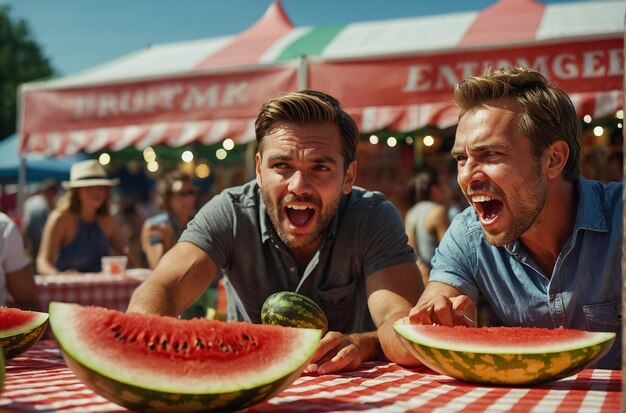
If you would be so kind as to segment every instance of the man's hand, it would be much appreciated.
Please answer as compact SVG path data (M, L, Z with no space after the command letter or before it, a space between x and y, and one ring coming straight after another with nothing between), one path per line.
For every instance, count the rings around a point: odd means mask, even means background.
M420 299L419 303L409 312L409 322L415 324L437 324L447 326L461 325L472 326L476 325L474 314L468 315L467 312L473 313L474 308L472 299L465 295L460 295L453 297L448 297L444 295L434 295L425 300Z
M376 332L345 335L331 330L322 339L317 349L311 359L311 363L307 365L306 372L316 372L320 374L326 374L344 370L353 370L359 367L362 362L371 358L371 354L378 351L379 346Z

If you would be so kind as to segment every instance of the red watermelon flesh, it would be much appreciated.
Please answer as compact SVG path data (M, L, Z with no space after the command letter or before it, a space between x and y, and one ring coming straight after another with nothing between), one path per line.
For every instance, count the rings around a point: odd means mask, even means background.
M189 320L132 313L126 314L115 311L90 311L83 314L76 328L90 328L92 333L81 338L85 346L99 349L101 358L115 360L126 369L142 374L155 374L154 369L163 370L177 369L184 364L186 378L203 378L206 374L206 363L211 363L211 369L216 376L226 375L238 385L237 372L249 370L253 364L260 371L272 366L264 364L272 360L259 359L258 355L275 347L274 340L289 348L298 342L298 334L292 334L286 329L274 329L270 331L248 323L228 323L228 329L223 329L225 322L197 318ZM121 343L124 347L123 353L118 350Z
M396 331L407 340L410 349L416 358L428 367L440 373L462 380L484 384L505 385L530 385L563 378L575 374L601 358L609 351L615 339L615 333L607 332L591 332L561 328L553 329L514 327L485 327L479 328L460 326L451 327L436 325L412 325L401 319L393 325Z
M2 335L16 331L23 331L25 326L30 326L34 324L40 324L39 321L48 319L47 314L33 311L28 311L10 307L0 307L0 333Z
M525 327L488 327L476 328L464 326L449 327L436 325L414 325L422 336L423 343L437 344L441 348L468 351L486 351L496 353L527 352L547 352L551 350L560 350L565 346L569 348L574 348L586 346L590 343L604 338L607 334L589 332L580 330L560 328L552 329Z
M299 329L244 323L231 323L197 318L189 320L145 314L125 313L104 308L52 302L50 306L50 322L68 365L88 386L101 395L123 406L142 411L209 411L215 409L235 410L255 404L272 396L297 378L319 344L322 331L313 329Z
M12 358L24 352L38 341L44 333L47 326L48 314L42 312L28 311L10 307L0 307L0 346L4 352L5 358Z

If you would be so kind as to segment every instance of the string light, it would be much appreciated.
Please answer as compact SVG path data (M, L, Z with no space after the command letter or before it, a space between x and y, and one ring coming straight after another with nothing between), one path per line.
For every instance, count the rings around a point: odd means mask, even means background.
M207 164L203 163L196 166L195 171L196 176L201 179L207 178L210 174L211 173L211 169Z
M146 163L148 163L156 161L156 154L153 148L151 147L146 147L143 151L143 157Z
M430 135L426 135L425 137L424 135L423 141L424 145L428 147L432 146L434 143L434 138Z
M156 161L149 161L146 166L148 170L148 171L153 173L159 170L159 163Z
M593 132L596 137L599 137L603 135L604 134L604 130L602 126L596 126L595 128L594 126Z
M98 160L101 165L107 165L111 162L111 158L109 154L107 153L101 153Z
M392 136L387 139L387 145L390 147L395 147L397 144L397 140L396 138Z
M235 146L235 144L233 140L229 138L228 138L224 140L222 144L223 148L228 151L233 149Z
M222 160L226 158L227 156L227 152L225 149L221 148L216 151L216 156L218 160Z
M182 153L181 158L183 161L184 162L188 163L192 161L194 157L193 153L191 151L187 150Z
M374 145L378 144L379 143L379 139L377 135L371 135L369 138L369 142Z
M593 119L592 119L591 115L588 114L583 117L583 121L588 124L592 122Z

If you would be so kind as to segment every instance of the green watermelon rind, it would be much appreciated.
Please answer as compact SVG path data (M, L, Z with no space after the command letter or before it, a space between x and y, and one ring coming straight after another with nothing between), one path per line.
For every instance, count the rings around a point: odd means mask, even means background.
M6 368L5 361L6 363L5 357L3 351L0 351L0 392L1 394L4 389L4 385L6 372Z
M322 336L328 331L328 321L324 312L314 301L307 297L298 293L287 291L282 291L271 294L265 301L262 307L261 314L261 319L263 324L272 325L278 325L287 327L306 328L313 328L322 330Z
M26 323L20 326L0 331L0 347L3 351L5 359L10 359L22 354L29 349L41 339L47 327L49 317L48 313L31 311L29 312L33 314L33 319Z
M615 340L615 333L598 332L589 334L586 344L580 343L567 346L561 344L561 349L555 349L553 344L542 347L536 344L529 348L521 348L504 350L484 347L480 350L457 343L438 343L433 339L425 339L424 335L418 335L410 325L401 321L394 324L394 328L406 341L413 355L426 366L437 372L461 380L481 384L503 386L528 386L561 379L575 374L588 367L607 353Z
M62 353L67 365L85 385L101 396L119 405L129 409L144 412L189 412L230 411L247 408L269 399L281 392L300 376L305 365L301 366L292 373L264 386L223 393L203 394L182 394L156 390L117 381L83 365L62 349Z
M110 364L103 367L89 357L92 357L76 344L81 340L70 330L74 313L83 307L77 305L52 302L49 309L51 326L55 334L67 365L83 382L95 392L119 405L140 411L187 412L218 410L234 410L251 406L276 395L300 376L318 345L321 337L321 330L303 329L299 332L303 341L293 348L298 348L294 364L268 378L259 372L254 375L256 382L239 383L238 388L216 388L210 380L198 383L174 383L177 377L171 377L169 382L174 388L133 383L126 375L120 373L122 369Z

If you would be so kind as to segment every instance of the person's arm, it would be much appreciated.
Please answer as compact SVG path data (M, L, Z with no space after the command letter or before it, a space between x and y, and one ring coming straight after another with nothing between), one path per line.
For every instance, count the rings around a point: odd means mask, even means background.
M381 270L369 276L366 280L366 287L368 295L368 306L373 319L378 329L378 337L383 354L387 360L408 366L421 364L407 350L400 337L393 328L393 323L399 319L408 316L409 312L418 300L424 289L421 276L417 267L412 263L406 263Z
M38 297L38 292L34 280L30 263L26 259L19 229L11 221L6 227L7 231L3 233L5 248L3 260L1 264L6 276L6 284L7 290L13 298L16 307L26 310L41 311L41 306Z
M405 218L405 231L407 235L408 240L408 244L413 248L417 256L416 263L421 274L423 284L425 285L428 283L430 268L430 263L426 263L420 258L419 251L417 244L416 233L416 221L407 214Z
M148 262L150 268L155 268L163 255L174 245L173 237L173 229L170 224L162 223L152 223L147 221L143 224L140 238L141 246ZM153 238L158 238L159 242L154 242Z
M60 271L55 267L54 263L60 251L64 233L71 224L68 219L69 215L65 215L54 209L49 216L44 227L39 252L36 261L37 271L41 274L48 275L58 274Z
M208 288L217 271L216 265L206 252L192 243L182 241L178 243L164 255L150 276L134 291L128 307L127 312L149 313L162 315L177 316L197 300L202 293Z
M6 274L7 289L14 299L15 306L23 310L42 311L41 304L39 300L37 288L35 283L30 264L18 270Z
M427 221L430 228L428 228L429 232L434 233L438 241L441 241L449 225L448 210L446 206L442 205L437 205L429 214Z
M421 364L408 351L393 328L393 323L400 318L408 316L410 310L424 289L419 271L415 263L409 262L384 269L368 276L366 280L366 292L368 296L368 307L373 320L377 327L377 331L371 332L348 334L343 334L336 332L329 332L323 337L317 350L312 357L312 362L307 367L307 371L316 371L322 374L343 370L355 369L364 361L386 358L391 361L407 365L416 365Z
M465 325L474 326L476 323L476 307L472 299L456 288L440 282L435 282L431 281L426 287L424 292L415 306L410 312L409 321L415 324L430 324L434 323L447 326L458 325Z

